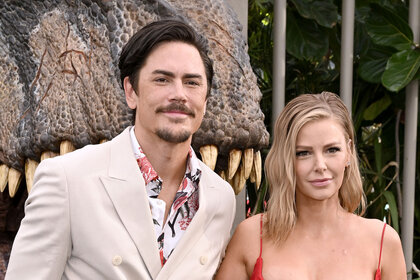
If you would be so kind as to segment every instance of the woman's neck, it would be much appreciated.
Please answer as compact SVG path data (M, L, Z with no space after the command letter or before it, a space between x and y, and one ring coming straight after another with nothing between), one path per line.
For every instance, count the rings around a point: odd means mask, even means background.
M347 220L352 214L343 209L338 200L332 198L324 201L317 201L313 200L300 203L297 200L297 218L295 230L300 231L306 235L311 235L321 237L326 237L340 228L343 228Z

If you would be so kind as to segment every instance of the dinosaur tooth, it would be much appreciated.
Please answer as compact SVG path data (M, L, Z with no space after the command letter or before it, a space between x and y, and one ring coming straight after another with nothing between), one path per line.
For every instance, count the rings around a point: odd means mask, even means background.
M39 163L31 159L27 159L25 163L25 175L27 188L28 194L29 194L33 185L33 182L35 171Z
M226 180L227 179L226 174L226 173L223 169L219 174L220 177L224 180Z
M242 155L242 164L244 168L244 175L245 179L248 179L250 175L252 168L253 162L253 158L254 152L252 148L251 148L244 150L244 151Z
M238 169L233 178L232 182L232 186L236 195L238 195L243 189L245 185L246 181L244 174L245 172L244 168L241 164Z
M234 176L240 164L241 160L242 151L237 149L234 149L229 152L228 175L228 179L231 180Z
M63 155L70 152L74 151L75 149L74 145L69 141L67 140L65 140L60 143L60 155Z
M40 160L42 161L49 158L52 158L59 155L60 154L50 151L46 151L42 153L41 156Z
M260 151L257 151L254 155L253 169L255 170L255 181L254 181L256 189L258 190L260 186L261 182L262 174L262 164L261 155ZM252 183L252 180L251 181Z
M256 172L254 166L254 162L252 165L251 172L249 178L249 179L251 183L255 183L256 181Z
M8 177L9 167L7 165L3 164L1 164L0 167L0 191L3 192L6 187L8 179Z
M19 186L22 176L21 172L13 168L11 168L9 169L8 178L9 197L14 197Z
M218 149L216 145L207 145L200 147L200 151L201 157L204 163L208 166L213 170L214 170L216 165L218 153Z

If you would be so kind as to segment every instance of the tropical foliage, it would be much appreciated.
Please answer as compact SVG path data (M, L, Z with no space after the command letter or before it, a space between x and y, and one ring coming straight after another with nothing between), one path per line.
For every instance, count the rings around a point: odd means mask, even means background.
M413 43L413 34L408 24L408 7L406 2L387 0L360 0L356 2L355 18L353 92L352 114L357 135L357 143L368 206L366 216L385 219L400 233L401 206L403 186L402 177L402 157L404 150L404 126L405 88L412 80L420 78L420 46ZM286 102L301 93L317 93L325 90L339 93L339 84L341 39L341 1L331 0L288 0L287 5L286 50ZM250 58L263 95L261 105L265 114L267 127L271 132L271 117L272 83L273 79L272 66L273 42L272 37L274 0L249 0L248 38ZM267 187L264 183L258 191L248 188L250 210L256 213L262 211L267 194ZM414 262L420 265L420 203L417 203L415 210ZM416 184L416 202L420 201L420 157L417 157ZM417 139L417 149L420 150L420 141Z

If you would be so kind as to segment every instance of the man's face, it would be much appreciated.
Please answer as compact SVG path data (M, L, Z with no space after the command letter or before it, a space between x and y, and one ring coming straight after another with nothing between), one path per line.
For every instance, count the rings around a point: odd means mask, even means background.
M136 109L135 125L136 129L136 135L143 137L157 137L165 141L173 143L180 143L191 140L191 135L199 129L205 110L206 103L207 83L204 65L198 51L194 46L181 42L166 42L157 46L149 55L139 73L138 84L132 88L126 76L125 81L125 87L127 103L131 109Z

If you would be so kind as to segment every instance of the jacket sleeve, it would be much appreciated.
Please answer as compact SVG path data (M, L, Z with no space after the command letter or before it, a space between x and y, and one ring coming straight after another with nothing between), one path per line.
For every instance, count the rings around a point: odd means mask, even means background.
M67 259L70 255L71 249L69 206L68 194L66 174L58 159L49 159L41 162L36 171L34 181L34 185L25 203L25 216L22 221L14 242L8 267L6 273L6 280L15 280L36 279L53 280L61 279L63 274Z

